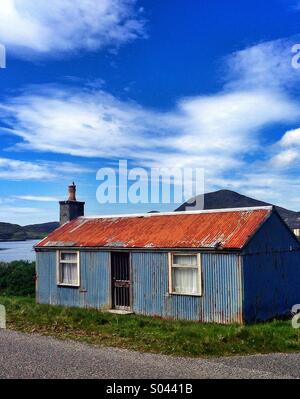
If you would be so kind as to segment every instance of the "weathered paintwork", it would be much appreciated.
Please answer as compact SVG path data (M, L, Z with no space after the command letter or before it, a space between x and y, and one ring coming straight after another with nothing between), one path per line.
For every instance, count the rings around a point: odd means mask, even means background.
M140 314L159 316L169 318L209 322L225 323L242 322L242 296L240 260L238 255L234 254L211 254L205 253L201 254L203 295L201 296L190 296L169 294L168 267L168 258L167 253L163 253L155 252L151 253L147 252L141 253L132 253L133 295L133 311Z
M235 254L218 255L214 254L202 254L202 272L203 296L190 296L169 294L168 272L168 252L131 252L132 288L132 308L135 313L169 318L221 323L242 322L242 306L241 283L239 263L239 256ZM111 301L110 270L110 252L98 252L82 251L80 257L80 288L61 287L57 285L56 266L56 251L37 252L37 266L38 280L37 299L39 303L45 303L69 306L104 308L109 308Z
M57 280L56 263L57 255L55 250L37 253L37 301L40 303L58 305L87 307L106 308L110 308L110 254L106 252L89 251L80 253L80 287L78 288L57 286Z
M175 248L207 248L230 249L241 249L260 226L272 212L272 207L252 208L237 210L198 211L194 212L174 212L170 214L146 214L139 216L104 217L94 218L79 218L65 224L56 230L38 244L36 248L49 247L68 247L127 248L147 248L152 249Z
M277 214L273 212L256 231L251 239L249 238L243 250L234 251L194 249L184 250L184 252L201 253L202 296L176 295L169 293L169 270L167 250L139 249L125 249L130 253L131 275L131 305L134 313L168 318L221 323L225 324L252 322L256 320L265 320L286 314L294 304L300 303L300 244ZM43 247L37 249L37 261L38 283L37 296L38 302L70 306L91 307L106 309L111 307L110 251L102 248L97 249L80 248L80 288L57 287L56 274L56 249Z

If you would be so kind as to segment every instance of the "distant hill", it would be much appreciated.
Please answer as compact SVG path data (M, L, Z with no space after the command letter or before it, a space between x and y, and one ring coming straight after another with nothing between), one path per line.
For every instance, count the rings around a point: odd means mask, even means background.
M51 222L47 223L24 226L16 225L18 224L2 223L0 221L0 241L16 241L32 239L42 239L59 226L59 222Z
M263 206L274 205L255 199L246 196L230 190L221 190L213 192L204 194L204 209L212 209L233 208L252 207L259 206ZM292 211L275 205L275 206L275 208L291 229L300 228L300 212ZM195 202L191 204L185 203L174 211L198 210L197 205L195 208ZM201 204L203 203L203 194L195 198L198 198L198 203Z

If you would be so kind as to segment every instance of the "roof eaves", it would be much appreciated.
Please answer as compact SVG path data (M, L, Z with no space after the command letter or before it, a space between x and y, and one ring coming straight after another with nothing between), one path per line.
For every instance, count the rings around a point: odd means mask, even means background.
M185 251L196 251L219 252L238 252L242 250L242 248L233 248L211 247L197 247L199 248L193 247L153 247L110 247L88 246L90 247L84 246L64 246L52 246L34 247L36 252L50 250L65 250L69 249L76 250L90 250L117 251L115 252L122 251L128 252L131 251L165 251L172 252L176 251L180 252Z

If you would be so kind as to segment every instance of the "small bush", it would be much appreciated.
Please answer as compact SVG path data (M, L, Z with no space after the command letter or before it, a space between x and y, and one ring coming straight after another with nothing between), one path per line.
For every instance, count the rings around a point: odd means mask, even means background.
M15 261L10 263L0 263L0 295L24 296L28 296L33 297L35 294L35 263L26 261Z

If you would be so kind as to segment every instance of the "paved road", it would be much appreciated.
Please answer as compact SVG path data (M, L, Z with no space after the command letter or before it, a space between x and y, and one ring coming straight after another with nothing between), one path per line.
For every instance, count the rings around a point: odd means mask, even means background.
M265 379L276 378L300 378L300 354L279 354L210 359L196 359L172 357L150 354L145 354L114 348L101 348L70 341L60 341L52 338L35 335L29 335L6 330L0 330L0 378L34 378L38 379L49 378L112 378L116 379L131 378L171 378L261 378Z

